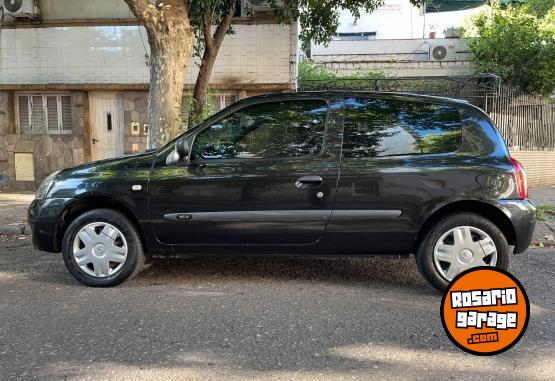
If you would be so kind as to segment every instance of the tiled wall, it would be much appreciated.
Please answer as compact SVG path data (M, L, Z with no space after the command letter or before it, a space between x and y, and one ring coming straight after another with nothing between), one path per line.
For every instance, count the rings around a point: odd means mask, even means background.
M510 152L512 156L521 162L526 172L529 186L538 186L555 185L555 151L521 151L515 150Z
M75 84L87 83L134 84L149 83L149 70L145 63L145 52L137 26L86 26L80 27L25 28L7 29L2 30L0 44L0 84L44 84L48 83ZM291 37L291 26L282 26L275 24L263 24L261 25L234 25L234 34L227 36L219 54L212 79L213 83L234 84L232 83L277 84L290 82L292 77L290 61L295 59L296 39ZM196 67L192 64L186 76L187 83L193 83L196 76ZM148 51L146 32L142 29L142 36Z

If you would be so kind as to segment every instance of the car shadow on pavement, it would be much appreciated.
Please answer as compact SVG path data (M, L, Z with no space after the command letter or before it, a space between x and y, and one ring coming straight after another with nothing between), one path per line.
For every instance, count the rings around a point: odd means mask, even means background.
M187 282L218 281L235 281L239 280L254 281L272 281L327 282L370 287L377 283L381 283L403 288L420 289L425 293L436 293L427 283L418 272L414 259L410 257L402 258L381 257L359 258L306 258L278 257L198 257L165 259L161 258L154 259L151 267L141 273L134 279L134 283L142 285L157 284L182 284Z

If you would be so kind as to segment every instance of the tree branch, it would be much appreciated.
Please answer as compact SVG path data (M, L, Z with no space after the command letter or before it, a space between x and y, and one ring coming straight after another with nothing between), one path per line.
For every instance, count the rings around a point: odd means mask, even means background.
M236 5L236 1L232 1L228 10L227 15L223 18L218 26L215 31L213 39L216 45L219 47L223 41L230 27L235 11Z
M203 26L203 30L205 45L205 49L211 51L212 51L213 47L213 40L211 28L211 20L204 20Z

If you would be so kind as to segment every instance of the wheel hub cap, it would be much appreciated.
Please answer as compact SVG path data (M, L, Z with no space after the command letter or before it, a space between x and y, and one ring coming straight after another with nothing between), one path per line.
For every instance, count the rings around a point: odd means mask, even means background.
M459 254L458 258L461 262L462 263L467 263L472 262L474 256L471 250L467 249L463 249Z
M80 229L74 239L73 243L72 252L75 262L81 270L91 276L99 278L107 277L113 275L122 269L127 259L128 248L126 239L121 231L113 225L105 222L97 222L86 225Z
M96 257L102 257L106 255L106 248L104 244L100 243L98 243L93 247L92 252Z
M441 276L450 281L457 275L462 272L473 267L482 266L495 266L497 259L497 252L495 244L492 238L482 230L471 226L459 226L448 230L443 234L435 244L433 255L434 265Z

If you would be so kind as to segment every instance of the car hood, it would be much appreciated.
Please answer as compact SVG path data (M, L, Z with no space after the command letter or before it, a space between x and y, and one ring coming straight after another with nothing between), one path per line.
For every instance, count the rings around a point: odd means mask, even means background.
M51 188L48 193L48 197L60 198L70 198L84 196L88 194L99 194L110 195L117 191L117 186L125 186L129 182L146 183L148 180L153 161L157 153L156 149L138 154L127 155L93 162L62 170L55 177Z
M146 163L152 164L152 161L158 151L154 149L135 154L128 154L106 159L98 160L62 170L60 174L67 175L65 174L84 172L82 171L93 172L103 171L109 169L131 169L139 167L143 168Z

